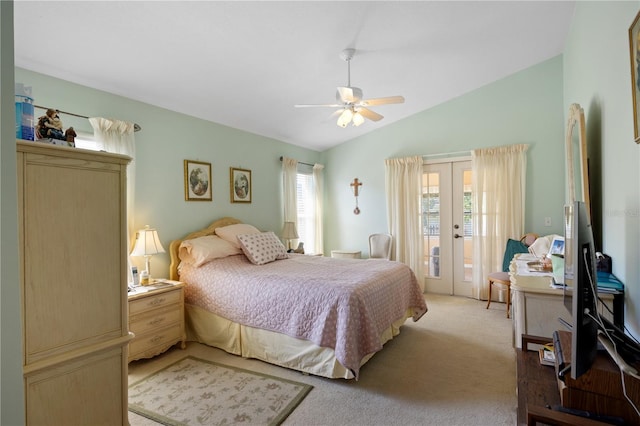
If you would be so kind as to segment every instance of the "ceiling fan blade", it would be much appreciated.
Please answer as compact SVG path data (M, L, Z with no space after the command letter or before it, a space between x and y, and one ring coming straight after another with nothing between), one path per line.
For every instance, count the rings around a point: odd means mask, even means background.
M404 103L405 100L403 96L392 96L390 97L376 98L364 100L361 101L361 105L366 106L375 106L380 105L393 104Z
M358 109L358 111L361 115L370 120L374 121L378 121L385 117L369 109L363 107Z
M293 106L299 108L308 107L341 107L344 105L340 104L297 104Z
M342 114L344 110L344 108L334 111L329 117L330 118L334 118Z

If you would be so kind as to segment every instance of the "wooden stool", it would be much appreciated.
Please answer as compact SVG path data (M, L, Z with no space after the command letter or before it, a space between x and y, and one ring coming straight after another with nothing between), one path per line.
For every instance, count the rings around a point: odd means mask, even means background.
M493 284L505 286L507 291L506 300L506 315L508 319L510 316L510 304L511 300L510 289L510 277L508 272L495 272L488 275L489 289L488 302L486 308L487 309L489 308L491 301L491 293Z

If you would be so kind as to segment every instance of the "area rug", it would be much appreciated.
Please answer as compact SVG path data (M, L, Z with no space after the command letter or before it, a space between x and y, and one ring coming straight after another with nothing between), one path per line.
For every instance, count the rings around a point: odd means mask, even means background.
M129 410L159 423L167 425L225 425L239 423L258 425L280 425L311 390L313 386L225 365L189 356L129 386Z

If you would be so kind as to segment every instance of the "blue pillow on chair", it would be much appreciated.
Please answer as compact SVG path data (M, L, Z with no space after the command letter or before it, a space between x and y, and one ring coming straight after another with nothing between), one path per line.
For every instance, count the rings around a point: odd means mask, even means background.
M508 272L510 263L513 258L515 254L522 253L528 253L528 247L523 242L511 239L510 238L507 242L504 256L503 261L503 272Z

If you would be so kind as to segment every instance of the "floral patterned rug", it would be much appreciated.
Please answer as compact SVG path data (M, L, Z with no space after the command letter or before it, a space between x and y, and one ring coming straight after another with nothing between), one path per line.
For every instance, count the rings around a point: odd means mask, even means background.
M280 425L311 390L314 386L224 365L189 356L129 386L129 410L140 415L166 425L225 425L237 423L268 425Z

